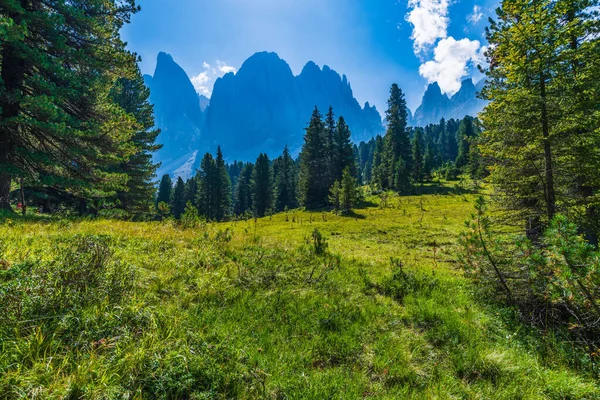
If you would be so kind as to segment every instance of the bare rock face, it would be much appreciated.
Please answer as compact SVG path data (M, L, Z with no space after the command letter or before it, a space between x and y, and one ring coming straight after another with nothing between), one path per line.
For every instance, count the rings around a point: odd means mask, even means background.
M201 109L200 99L185 71L174 61L170 55L161 52L158 56L154 76L144 76L145 82L150 89L150 102L154 105L155 125L162 130L156 141L164 146L155 154L155 160L162 163L159 174L172 172L181 166L181 160L187 161L198 148L200 144L202 128L204 123L204 115Z
M294 76L288 64L275 53L262 52L254 55L247 60L236 74L230 73L216 81L207 115L205 129L205 142L210 148L220 144L227 157L231 159L253 160L259 152L266 152L271 155L278 155L287 143L293 153L299 150L302 143L304 130L316 105L324 115L331 104L337 116L343 115L350 127L355 139L360 140L382 132L381 117L375 108L367 105L363 109L354 97L346 77L325 66L321 69L313 62L307 63L300 75Z
M275 53L260 52L247 59L237 73L229 73L216 81L211 99L198 95L185 71L166 53L159 53L154 76L145 75L144 79L151 92L150 100L154 104L156 125L161 131L157 141L165 146L156 154L155 160L163 162L158 174L167 173L181 175L182 171L194 171L200 158L196 154L214 150L220 145L227 160L253 161L259 153L265 152L272 156L278 156L287 144L293 154L298 154L303 141L304 130L316 105L324 115L332 105L336 116L343 116L351 129L354 141L365 140L383 132L381 117L376 108L367 102L363 107L355 99L348 79L327 66L321 68L312 62L307 63L300 75L295 76L288 64Z

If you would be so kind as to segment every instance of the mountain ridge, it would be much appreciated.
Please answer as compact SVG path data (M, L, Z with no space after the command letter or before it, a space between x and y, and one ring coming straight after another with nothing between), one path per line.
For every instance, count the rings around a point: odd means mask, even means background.
M367 101L362 105L355 99L349 79L326 65L320 66L309 60L298 75L294 74L288 63L275 52L257 52L246 59L237 72L230 72L215 80L211 99L197 93L185 71L167 53L159 52L154 76L144 75L144 81L150 89L150 102L154 104L156 126L162 130L156 142L165 145L155 155L154 160L161 163L158 174L175 174L187 179L198 166L200 155L207 151L214 152L219 145L228 160L253 161L259 153L266 153L271 157L278 156L286 144L294 156L299 153L303 140L304 130L315 106L325 115L331 105L337 117L343 115L350 128L355 143L385 132L380 112ZM451 98L442 93L437 83L430 84L424 94L422 103L413 114L409 109L409 124L419 126L437 122L442 118L461 118L482 108L482 102L475 97L477 89L471 79L462 81L461 89Z

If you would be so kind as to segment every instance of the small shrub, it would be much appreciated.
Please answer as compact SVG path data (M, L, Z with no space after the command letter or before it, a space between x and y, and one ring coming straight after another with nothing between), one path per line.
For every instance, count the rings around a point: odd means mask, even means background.
M328 245L327 240L317 228L315 228L312 233L312 244L314 253L318 255L323 255L327 253Z

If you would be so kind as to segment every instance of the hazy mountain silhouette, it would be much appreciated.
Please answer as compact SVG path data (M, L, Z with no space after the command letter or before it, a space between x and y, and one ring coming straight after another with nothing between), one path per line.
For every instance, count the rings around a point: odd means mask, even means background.
M485 101L477 98L477 94L481 89L483 85L483 81L479 82L476 87L471 78L462 81L460 89L450 99L446 94L442 94L440 87L436 82L430 83L423 97L422 102L415 112L411 122L413 126L424 126L431 123L438 123L441 118L449 119L453 118L457 119L462 118L467 115L475 116L482 110L485 105Z

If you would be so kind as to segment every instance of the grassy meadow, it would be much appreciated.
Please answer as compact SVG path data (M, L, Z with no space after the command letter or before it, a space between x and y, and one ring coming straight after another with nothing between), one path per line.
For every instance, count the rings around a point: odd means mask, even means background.
M462 194L443 186L438 193L401 197L371 197L353 216L345 217L328 212L291 211L255 220L205 224L186 230L172 221L138 222L29 218L4 219L0 232L0 398L13 399L154 399L265 398L274 399L423 399L600 399L599 377L581 366L578 353L558 344L552 337L517 324L511 310L484 302L458 268L457 238L473 209L474 194ZM322 234L326 244L315 244L314 228Z

